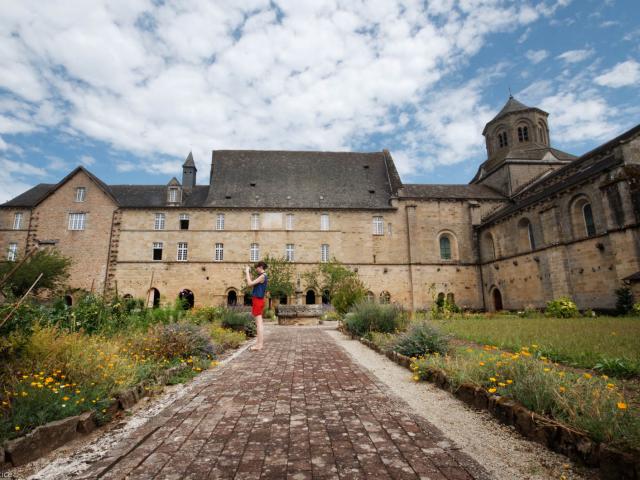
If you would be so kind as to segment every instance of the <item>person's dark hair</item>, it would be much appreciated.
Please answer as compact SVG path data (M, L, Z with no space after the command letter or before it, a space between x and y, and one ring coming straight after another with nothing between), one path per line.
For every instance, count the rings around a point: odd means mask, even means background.
M258 267L262 267L265 271L268 267L267 265L264 261L260 261L256 264L256 268Z

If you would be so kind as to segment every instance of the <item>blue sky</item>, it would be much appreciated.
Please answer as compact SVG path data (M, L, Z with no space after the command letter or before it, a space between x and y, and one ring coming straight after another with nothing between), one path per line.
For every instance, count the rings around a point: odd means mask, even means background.
M434 0L430 1L244 0L174 2L157 0L77 1L59 2L3 2L0 6L0 201L4 201L41 182L55 183L81 163L108 183L167 183L172 176L180 176L180 167L189 151L193 151L201 182L207 181L212 149L266 149L391 151L405 183L468 183L485 156L482 128L506 102L510 89L518 100L548 111L552 146L579 155L640 123L640 2L636 0Z

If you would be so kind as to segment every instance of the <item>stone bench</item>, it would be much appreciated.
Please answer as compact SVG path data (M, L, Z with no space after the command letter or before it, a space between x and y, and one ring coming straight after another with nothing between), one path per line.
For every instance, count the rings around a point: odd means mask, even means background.
M310 305L278 305L276 308L276 314L278 318L278 324L283 325L317 325L324 312L323 305L317 304L312 304Z

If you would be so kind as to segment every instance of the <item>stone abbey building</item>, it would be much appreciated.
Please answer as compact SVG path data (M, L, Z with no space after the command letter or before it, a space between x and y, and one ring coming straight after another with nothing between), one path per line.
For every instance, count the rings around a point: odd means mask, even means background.
M267 255L287 257L295 267L298 292L289 302L321 303L323 294L306 287L302 273L333 257L356 270L376 300L397 302L413 310L428 308L438 294L447 295L462 307L490 310L545 306L545 301L562 296L572 297L580 308L611 309L615 303L614 290L626 281L636 288L640 279L640 125L578 158L551 147L547 112L526 106L511 97L484 130L488 158L468 185L403 184L388 151L371 153L213 150L208 186L196 184L196 168L190 153L183 166L182 183L174 178L166 185L108 185L80 166L56 184L40 184L0 206L0 243L9 262L38 246L52 246L73 259L71 286L100 293L118 292L157 303L172 302L184 288L193 293L196 306L242 302L242 267Z

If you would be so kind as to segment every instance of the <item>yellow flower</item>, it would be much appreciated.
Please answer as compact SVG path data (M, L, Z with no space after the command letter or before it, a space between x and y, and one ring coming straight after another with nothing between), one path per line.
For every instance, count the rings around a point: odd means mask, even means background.
M609 390L613 390L615 387L615 385L611 383L609 383L608 382L607 387Z
M497 384L501 387L506 387L506 384L502 382L500 382Z
M15 431L20 431L21 427L17 425L14 427Z
M68 401L69 399L69 397L68 396L64 396L62 399L64 400L62 401Z
M484 366L485 364L485 362L481 362L483 361L479 362L479 366Z
M560 388L559 386L559 391L560 393L564 393L565 391L565 387L561 386Z
M513 383L513 380L508 379L507 381L506 379L506 383L510 385L511 384Z
M25 397L29 395L28 394L26 391L22 391L21 394L21 396Z
M78 394L81 392L81 391L77 389L76 391L75 389L75 393Z
M492 382L496 382L496 378L492 377L491 377L488 379Z
M489 393L494 393L498 390L494 387L490 388L488 390Z
M584 373L584 377L587 379L591 379L592 377L592 375L588 373Z
M544 368L544 370L543 368L544 372L549 372L550 370L550 368Z
M617 404L617 408L621 410L626 410L627 408L627 404L624 402L618 402Z
M413 380L417 382L418 380L419 382L419 376L417 375L415 375L411 378L413 378Z
M51 377L48 377L44 380L46 385L47 384L54 382L53 381L55 380Z

